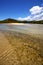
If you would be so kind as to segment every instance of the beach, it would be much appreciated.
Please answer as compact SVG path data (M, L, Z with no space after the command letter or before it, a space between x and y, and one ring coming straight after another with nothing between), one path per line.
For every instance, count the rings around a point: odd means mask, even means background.
M0 65L39 65L43 65L43 39L42 41L39 37L39 39L35 37L31 36L27 34L17 32L9 31L0 31ZM34 63L35 64L33 64L33 63Z

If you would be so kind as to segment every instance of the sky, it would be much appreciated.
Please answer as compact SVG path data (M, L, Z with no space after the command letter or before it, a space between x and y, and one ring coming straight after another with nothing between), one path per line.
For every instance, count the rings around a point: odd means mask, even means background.
M2 20L8 18L13 18L19 20L43 20L43 0L0 0L0 20Z

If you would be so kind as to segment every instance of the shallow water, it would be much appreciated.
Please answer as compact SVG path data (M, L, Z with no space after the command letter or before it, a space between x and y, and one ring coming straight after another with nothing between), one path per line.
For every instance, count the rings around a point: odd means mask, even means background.
M27 33L39 34L43 35L43 24L21 24L23 25L19 24L18 25L16 24L0 24L0 30L6 30L15 31Z

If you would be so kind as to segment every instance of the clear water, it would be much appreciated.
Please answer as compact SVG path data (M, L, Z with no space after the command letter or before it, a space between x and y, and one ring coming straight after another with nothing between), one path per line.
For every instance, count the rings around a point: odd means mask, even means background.
M20 25L10 24L0 24L0 30L4 30L15 31L27 33L39 34L43 35L43 24L24 24L22 25L18 24Z

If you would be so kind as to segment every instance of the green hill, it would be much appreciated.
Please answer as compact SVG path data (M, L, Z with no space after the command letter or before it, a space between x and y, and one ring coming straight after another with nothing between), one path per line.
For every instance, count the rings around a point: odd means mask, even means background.
M1 21L0 22L1 23L27 23L38 24L43 24L43 20L37 21L21 21L9 18Z

